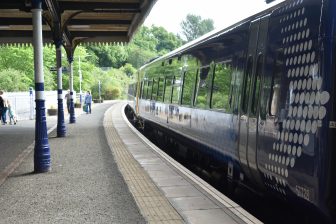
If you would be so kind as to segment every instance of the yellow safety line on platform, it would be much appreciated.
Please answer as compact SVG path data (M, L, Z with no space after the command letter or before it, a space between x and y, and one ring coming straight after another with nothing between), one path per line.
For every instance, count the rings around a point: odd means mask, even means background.
M169 223L173 224L184 223L182 218L159 189L157 187L148 175L130 153L114 127L112 117L113 112L120 113L120 107L114 106L106 111L104 118L104 127L107 140L109 145L116 160L119 169L123 176L123 177L139 208L141 213L149 223Z

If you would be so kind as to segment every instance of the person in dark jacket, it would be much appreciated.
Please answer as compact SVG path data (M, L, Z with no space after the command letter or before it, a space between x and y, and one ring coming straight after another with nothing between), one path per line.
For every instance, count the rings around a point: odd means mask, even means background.
M84 103L87 105L87 109L86 111L87 115L89 112L91 115L91 108L92 100L92 96L90 92L91 91L87 91L87 94L86 94Z
M0 91L0 103L1 117L2 123L3 125L7 124L6 116L8 107L8 101L4 94L4 93L1 89Z
M3 92L1 90L0 93L0 120L2 120L2 113L4 105L4 103L2 97Z

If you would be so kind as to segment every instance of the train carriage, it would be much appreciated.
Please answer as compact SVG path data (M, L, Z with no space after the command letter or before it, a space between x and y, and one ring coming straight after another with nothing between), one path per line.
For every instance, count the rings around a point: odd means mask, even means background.
M336 178L336 154L335 147L336 131L335 91L336 63L335 57L336 49L336 0L288 0L233 25L223 30L212 32L145 65L139 70L138 81L134 88L131 106L135 112L145 123L151 124L176 136L181 136L194 144L198 150L209 156L210 160L225 167L225 175L230 181L247 186L261 192L271 192L305 208L311 208L320 213L330 222L335 222Z

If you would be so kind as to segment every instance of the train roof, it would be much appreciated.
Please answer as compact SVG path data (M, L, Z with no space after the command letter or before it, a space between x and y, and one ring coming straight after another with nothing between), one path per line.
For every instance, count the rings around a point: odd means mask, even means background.
M213 30L194 40L189 42L182 46L160 57L155 58L153 59L148 63L139 68L141 70L159 61L161 61L172 57L180 54L185 51L201 44L205 42L214 38L216 38L224 34L237 29L247 23L257 18L261 18L266 15L271 13L278 8L282 7L289 0L283 1L275 5L256 14L250 16L245 19L225 28L221 28Z

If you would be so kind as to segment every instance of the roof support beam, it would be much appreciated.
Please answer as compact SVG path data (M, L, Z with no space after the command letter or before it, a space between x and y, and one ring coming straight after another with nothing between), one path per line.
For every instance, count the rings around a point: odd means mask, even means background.
M14 18L2 17L0 16L1 21L0 24L1 25L11 25L15 26L26 25L32 25L32 21L31 18ZM43 20L42 23L43 25L47 25L46 21Z
M33 31L31 30L17 30L13 31L8 31L1 33L1 38L4 37L18 37L22 38L27 37L31 40L32 40ZM52 36L52 33L49 31L43 31L43 37L44 39L53 37Z
M99 25L103 24L104 25L116 25L120 24L122 25L127 24L127 25L131 24L131 21L127 20L103 20L81 19L72 19L66 24L69 25L92 25L94 24Z
M13 44L31 42L33 33L31 24L32 18L31 10L36 7L37 2L42 10L43 43L52 43L56 40L61 40L63 46L70 50L70 54L79 43L94 43L101 42L105 43L122 42L128 42L136 30L143 21L157 0L1 0L0 9L0 44L15 43Z
M59 9L59 5L58 7L57 1L53 0L45 0L45 2L49 10L49 11L53 18L53 22L58 22L58 24L61 20L61 16L59 12L60 11Z
M1 0L1 4L0 8L3 9L19 9L25 11L29 11L31 8L31 2L29 1L30 2L19 0ZM30 9L27 9L28 8Z
M128 33L127 32L119 31L111 31L113 32L105 31L98 31L96 32L92 31L86 32L88 31L81 32L83 31L72 31L71 34L72 36L77 37L89 37L87 38L98 36L111 36L111 39L114 36L124 36Z
M61 9L62 11L67 10L77 10L84 11L103 10L101 11L110 10L138 10L140 6L139 3L120 3L112 2L114 3L104 2L78 2L74 3L68 2L62 2Z

